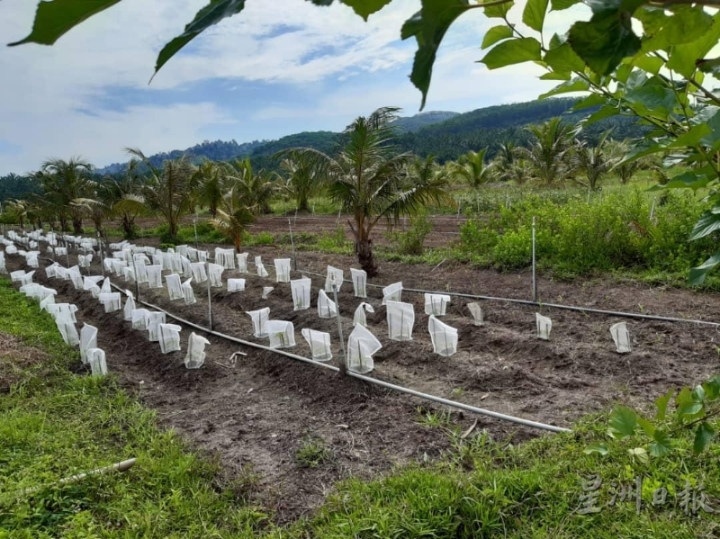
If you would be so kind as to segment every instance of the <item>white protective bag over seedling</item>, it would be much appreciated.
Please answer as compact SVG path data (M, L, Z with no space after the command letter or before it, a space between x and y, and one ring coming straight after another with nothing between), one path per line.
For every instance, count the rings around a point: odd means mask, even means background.
M274 262L276 274L276 282L281 283L290 283L291 259L274 259Z
M55 295L51 295L45 298L46 299L41 300L39 305L41 310L43 311L47 311L48 309L48 305L53 304L55 304Z
M274 290L274 287L263 287L262 292L262 299L268 299L269 294Z
M56 318L56 325L65 343L71 346L77 346L80 342L77 330L75 325L67 316L60 316Z
M20 280L20 286L30 284L34 281L32 281L35 271L33 271L23 275Z
M148 284L149 288L154 288L156 289L163 288L162 279L162 265L150 265L145 267L147 274L148 280Z
M236 255L237 267L237 271L241 273L248 273L247 261L248 259L248 253L241 253Z
M362 374L366 374L372 371L374 367L373 355L382 348L380 341L365 327L361 325L357 325L351 333L348 339L348 354L346 359L347 369L350 371Z
M312 280L306 277L299 279L290 281L293 301L295 311L310 309L311 297Z
M102 303L104 307L106 313L110 313L118 311L122 309L121 300L121 293L102 293L101 291L99 298L100 303Z
M124 269L129 266L128 265L125 260L113 260L112 266L113 272L116 276L120 277L124 275Z
M97 348L97 340L98 330L96 327L86 324L84 324L80 332L80 353L83 364L87 364L88 362L87 351L92 348Z
M334 301L330 300L325 291L321 289L319 292L317 305L319 318L326 319L332 318L337 316L337 306Z
M391 340L401 341L412 340L412 332L415 318L413 304L393 301L387 301L386 304L387 313L388 333Z
M447 306L450 302L452 298L448 295L440 294L433 294L425 293L425 314L436 316L444 316L446 313Z
M124 320L127 321L132 322L133 316L133 311L136 310L136 305L133 297L130 293L126 291L127 298L125 304L123 312L124 314Z
M245 290L246 281L247 280L243 279L232 278L227 280L227 292L240 292Z
M270 308L265 308L254 311L248 311L247 314L251 317L253 325L253 334L255 338L263 338L267 337L266 323L269 321Z
M466 305L470 311L474 321L474 325L479 326L484 325L483 312L481 307L479 303L470 303Z
M83 290L84 281L82 275L78 266L74 266L68 270L68 274L75 289L78 290Z
M46 277L49 278L55 278L56 276L56 270L58 266L59 268L59 264L55 263L53 263L45 268Z
M458 338L458 330L438 320L434 315L430 315L428 324L428 328L433 346L434 352L444 357L449 357L457 352Z
M276 320L268 320L265 325L270 342L269 347L275 349L290 348L295 346L294 329L293 322Z
M196 299L194 293L194 291L191 284L194 278L190 278L181 285L184 300L186 305L196 304Z
M10 273L11 280L13 283L18 282L20 282L25 275L26 274L24 270L19 270Z
M188 342L188 347L184 362L187 369L200 369L204 363L206 355L204 350L206 345L210 345L210 342L206 338L196 335L193 331L190 335Z
M350 270L353 283L355 297L362 298L366 298L367 296L366 285L367 287L367 273L363 270L351 268Z
M215 248L215 262L220 265L222 265L224 269L235 270L235 254L234 249L229 249Z
M261 256L256 256L255 259L255 264L258 276L264 278L269 276L267 275L269 275L262 262Z
M149 312L147 309L141 308L139 309L134 309L132 312L132 328L136 330L147 330L147 324Z
M368 303L361 303L355 311L353 321L353 327L360 325L367 327L366 312L375 313L374 308Z
M629 332L625 322L619 322L610 327L610 331L616 347L616 351L621 354L630 353L632 350Z
M301 331L302 335L310 346L311 356L314 361L322 362L331 360L332 356L330 334L306 328Z
M101 349L97 348L92 348L87 351L87 362L91 368L91 374L94 376L103 376L107 375L106 353Z
M102 276L89 276L83 278L83 289L86 291L91 291L95 287L97 287L99 282L104 280Z
M344 274L342 270L328 265L325 286L325 292L333 292L333 284L339 293L343 283Z
M90 267L91 261L92 263L93 255L92 254L88 254L86 255L79 255L78 258L78 265L82 268L86 268Z
M540 314L536 312L536 320L537 338L544 340L549 340L552 327L552 323L551 319Z
M207 280L207 275L204 262L196 262L190 264L190 268L192 273L192 277L194 281L198 284L204 284Z
M0 274L6 274L7 272L6 264L5 260L5 256L4 252L0 252ZM47 267L46 269L46 275L47 273Z
M180 339L180 332L182 328L180 325L160 323L158 328L159 332L159 340L161 348L161 353L166 354L172 352L181 350Z
M126 267L123 271L123 279L124 277L126 283L134 283L136 279L135 275L135 271L134 267Z
M209 263L208 268L210 283L212 287L222 287L222 274L225 268L219 264Z
M71 322L76 323L77 321L75 313L77 312L78 308L74 304L64 303L56 303L47 306L47 312L57 321L59 318L64 317L70 320Z
M398 282L389 285L383 288L383 296L382 305L386 305L388 301L400 302L402 294L403 288L402 282Z
M181 285L181 280L179 274L170 274L165 277L170 301L180 300L184 298Z
M157 312L149 311L147 314L146 326L149 333L149 341L154 342L158 342L160 338L159 326L166 323L166 317L164 312Z
M111 283L109 277L104 279L101 288L101 293L111 293L112 291Z

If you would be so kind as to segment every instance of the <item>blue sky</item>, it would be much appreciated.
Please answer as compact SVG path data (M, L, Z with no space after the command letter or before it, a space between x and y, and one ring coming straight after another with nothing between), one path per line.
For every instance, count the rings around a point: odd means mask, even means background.
M45 158L82 156L98 166L125 160L123 147L139 147L147 154L189 147L206 139L247 141L274 138L301 131L340 130L357 116L386 105L401 106L407 116L418 112L421 96L408 80L415 43L399 41L399 28L419 8L418 0L396 0L365 23L343 4L321 9L303 0L248 1L246 11L208 31L168 63L149 86L156 55L162 45L180 32L207 0L125 0L65 35L52 47L32 45L0 49L0 173L35 171ZM466 111L489 105L530 100L551 86L537 79L540 69L526 65L490 72L477 62L483 55L480 47L483 31L495 24L475 9L450 30L438 59L426 110ZM0 5L0 36L7 42L24 38L31 28L36 4L34 0L1 0ZM563 12L556 16L559 26L577 14ZM517 3L512 12L519 20L524 2Z

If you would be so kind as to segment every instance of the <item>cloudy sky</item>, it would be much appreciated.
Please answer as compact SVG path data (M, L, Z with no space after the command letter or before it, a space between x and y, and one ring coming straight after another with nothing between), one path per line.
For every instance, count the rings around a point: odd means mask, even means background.
M185 148L207 139L247 141L274 138L301 131L340 130L355 117L386 105L402 106L406 115L417 113L421 96L408 80L415 43L399 41L400 26L419 8L419 0L396 0L365 23L343 4L321 9L303 0L250 1L243 13L225 21L198 38L172 59L149 85L157 52L184 27L207 0L125 0L63 36L53 47L31 45L0 49L0 174L34 171L45 158L81 156L100 166L125 160L124 146L140 147L146 154ZM483 31L495 24L476 10L465 15L448 33L437 62L426 110L466 111L490 105L531 100L552 85L537 79L540 69L525 65L489 72L477 61L484 55L480 48ZM33 0L1 0L0 5L0 39L6 43L24 38L31 28L36 4ZM551 22L560 29L575 13L556 14ZM524 2L518 2L512 12L519 21Z

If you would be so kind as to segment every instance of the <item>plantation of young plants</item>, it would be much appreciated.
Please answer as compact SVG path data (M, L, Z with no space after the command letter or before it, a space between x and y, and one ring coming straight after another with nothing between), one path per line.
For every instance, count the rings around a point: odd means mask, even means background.
M596 281L574 284L538 281L540 306L456 296L460 294L531 300L530 273L500 274L448 263L438 266L383 263L380 277L366 280L350 256L292 252L274 247L255 247L243 254L214 246L178 246L170 252L124 243L101 246L96 240L32 233L28 238L11 231L4 237L3 265L23 292L52 314L65 341L77 347L94 375L115 374L159 414L162 424L174 428L201 448L216 452L230 475L257 474L256 495L282 519L292 519L322 502L334 481L351 476L367 478L401 463L433 459L451 443L443 430L426 428L429 422L465 429L472 425L498 439L522 440L540 435L544 431L454 409L378 387L311 364L339 366L342 357L349 370L416 391L547 425L568 428L581 416L610 408L616 401L647 411L656 397L679 385L696 383L718 371L718 325L691 322L720 320L720 309L713 295ZM546 303L687 319L675 322L602 315L543 307ZM225 339L222 335L271 348L261 349ZM306 363L276 354L277 350L303 357Z

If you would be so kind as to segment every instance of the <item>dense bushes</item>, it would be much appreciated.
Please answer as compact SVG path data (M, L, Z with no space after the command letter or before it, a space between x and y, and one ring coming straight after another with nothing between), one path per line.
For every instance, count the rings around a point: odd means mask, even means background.
M625 269L683 272L702 262L713 252L717 236L694 242L687 241L694 224L703 210L703 204L689 192L664 192L653 199L638 189L606 195L593 195L593 199L577 194L559 199L551 195L532 194L512 202L497 200L494 208L468 221L461 229L461 249L474 260L505 270L520 269L531 265L531 225L533 215L537 221L536 245L538 265L564 275L587 275L595 272ZM481 205L488 207L487 199Z

